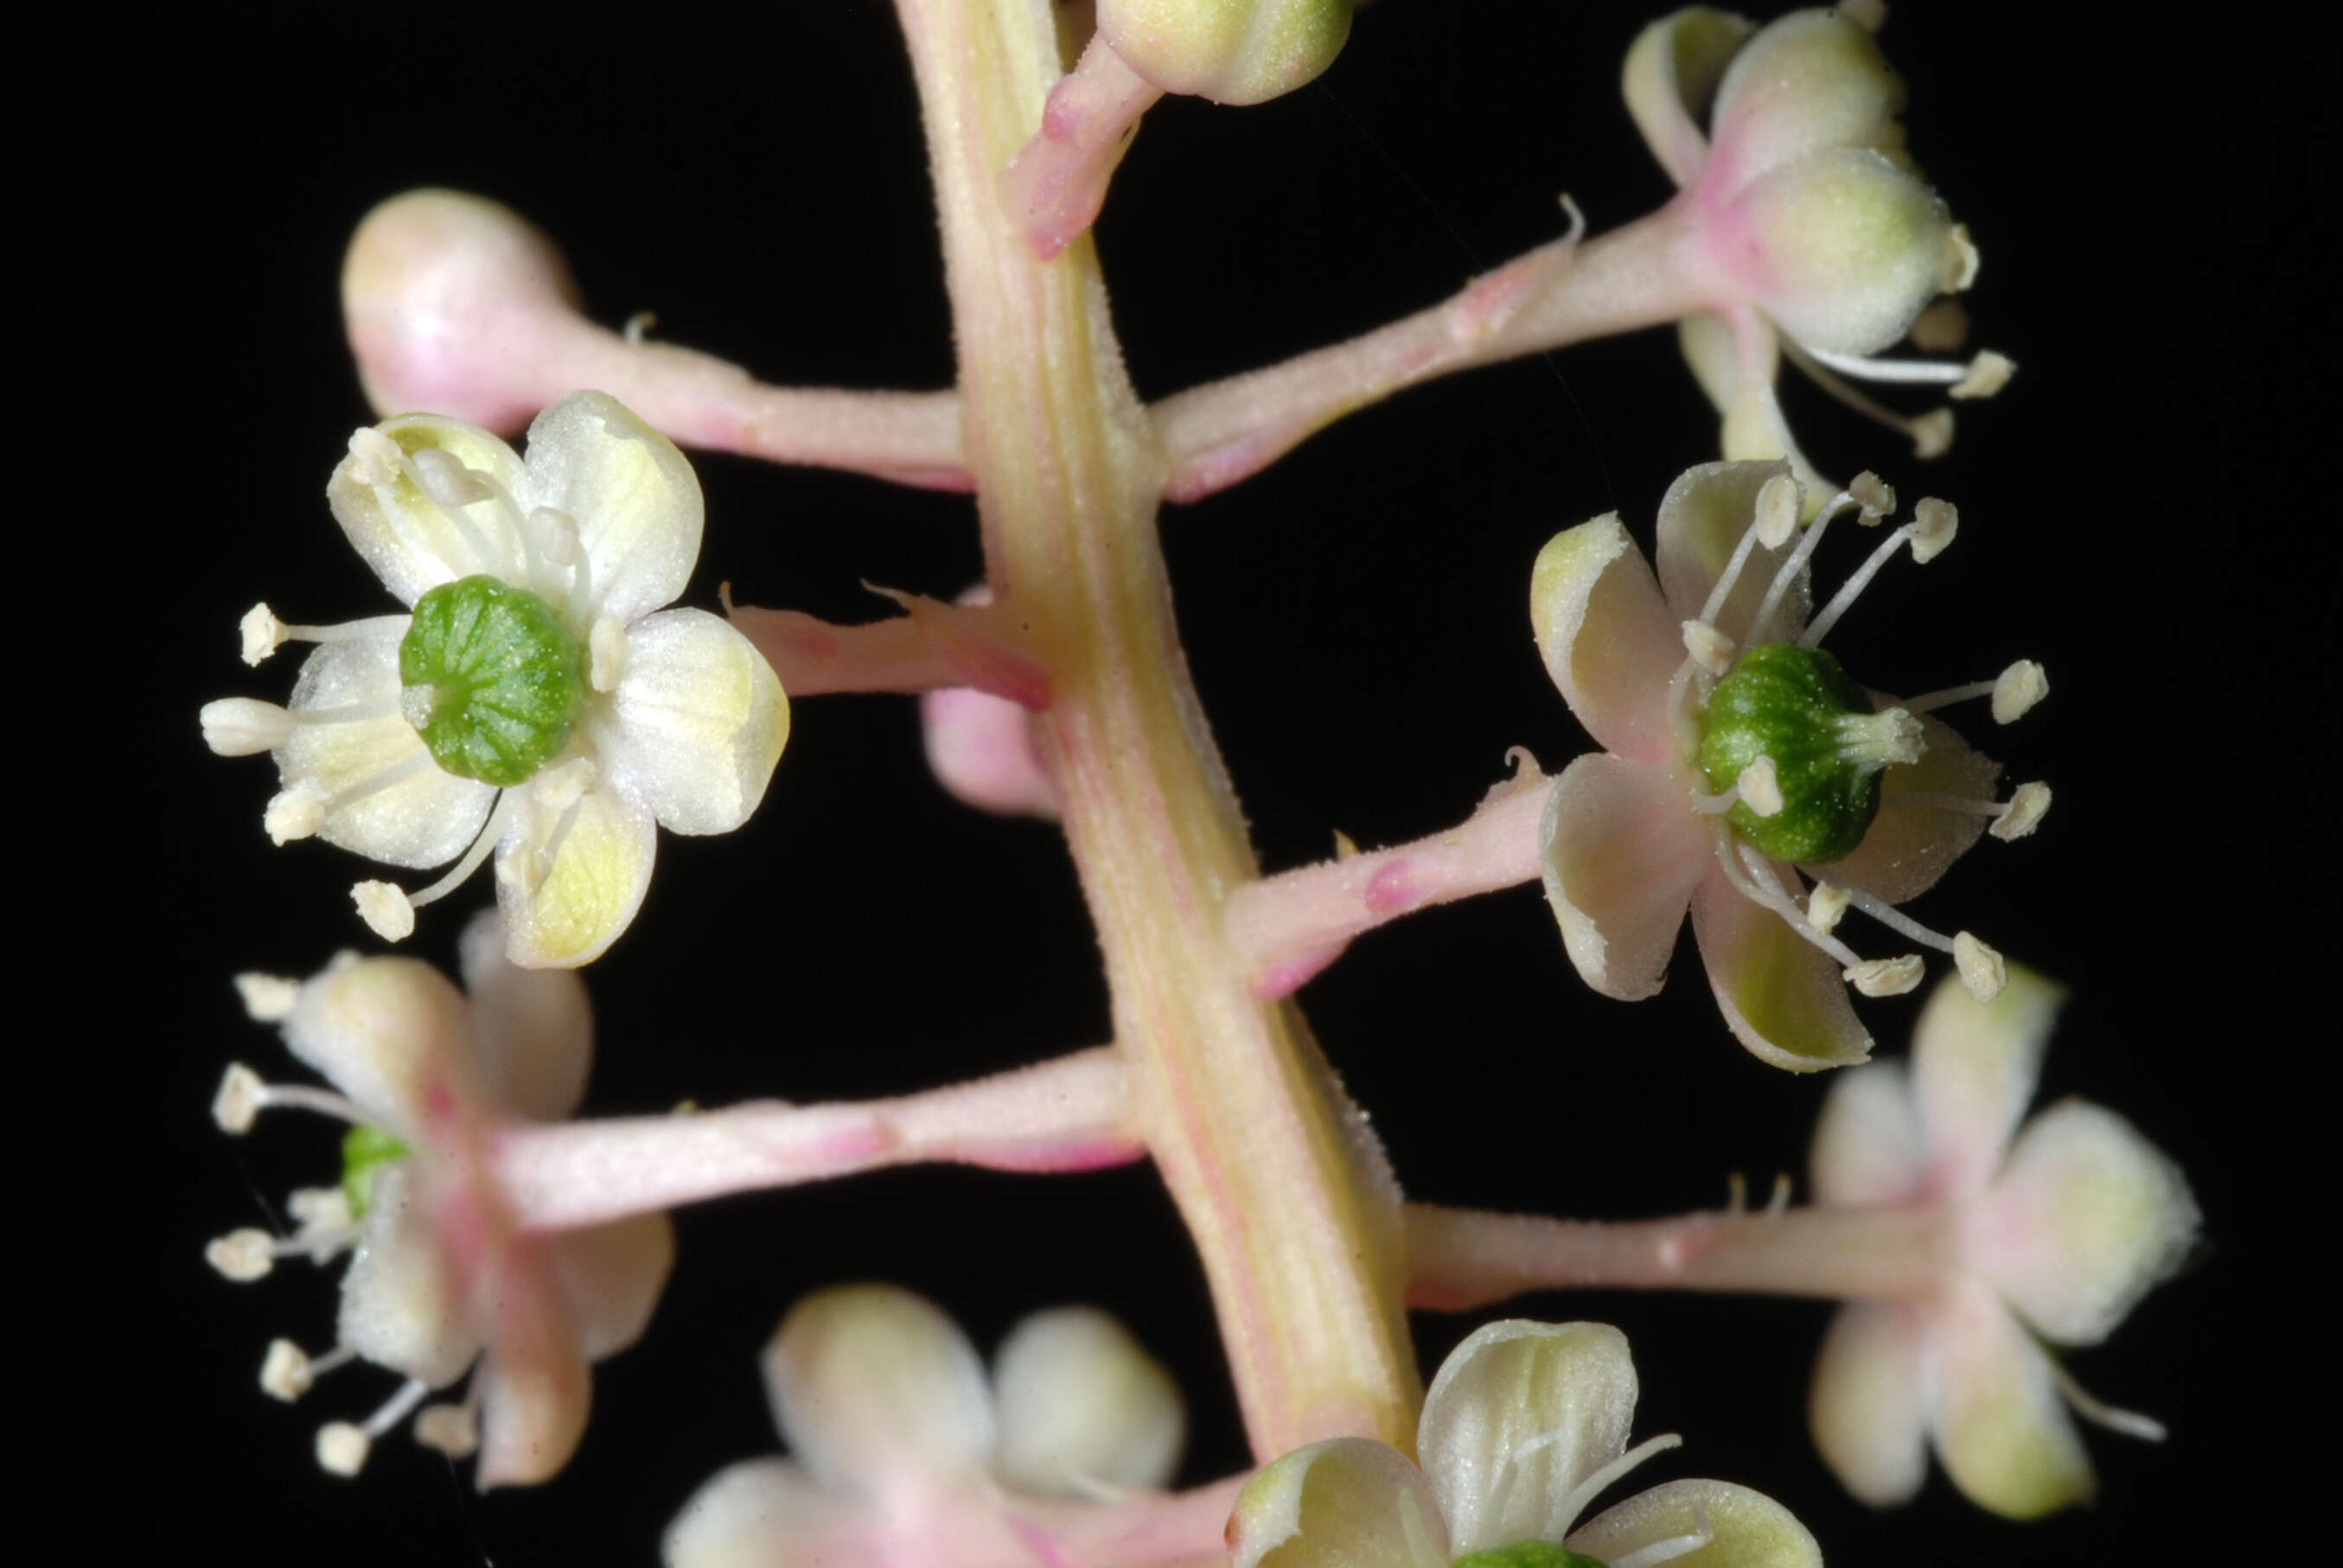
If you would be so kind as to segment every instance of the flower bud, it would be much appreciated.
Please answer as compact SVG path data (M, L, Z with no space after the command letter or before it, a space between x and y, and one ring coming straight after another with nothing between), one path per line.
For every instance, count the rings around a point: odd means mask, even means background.
M1753 182L1721 216L1712 240L1723 264L1736 272L1748 297L1795 340L1812 348L1853 355L1871 354L1898 340L1925 305L1953 280L1955 228L1944 204L1926 186L1878 150L1839 146L1814 153Z
M1903 86L1880 53L1871 34L1835 11L1812 10L1785 15L1755 35L1734 57L1718 85L1713 125L1716 160L1729 160L1737 180L1748 180L1824 147L1868 147L1895 155L1903 146L1904 133L1896 117L1904 102Z
M1250 105L1282 95L1313 80L1330 65L1348 36L1353 0L1099 0L1098 30L1131 69L1166 92L1202 96L1222 104Z

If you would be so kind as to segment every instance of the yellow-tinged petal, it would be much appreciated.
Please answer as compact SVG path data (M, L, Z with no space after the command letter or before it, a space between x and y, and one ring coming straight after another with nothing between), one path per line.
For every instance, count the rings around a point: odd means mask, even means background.
M1785 461L1805 491L1805 513L1810 518L1836 487L1825 480L1795 444L1776 399L1774 384L1778 374L1779 352L1773 328L1750 311L1744 327L1753 346L1753 362L1745 375L1733 326L1715 315L1691 315L1679 323L1679 345L1687 363L1722 419L1719 448L1725 458L1736 461Z
M741 826L760 801L788 737L790 710L780 683L765 658L743 635L719 618L697 609L674 609L645 617L628 628L625 669L610 701L617 743L612 763L623 771L665 828L688 835L726 832Z
M1720 872L1705 877L1692 897L1694 929L1709 980L1729 1028L1752 1053L1773 1064L1798 1072L1849 1065L1866 1060L1873 1043L1848 1002L1839 964L1805 940L1778 916L1740 896Z
M463 997L437 970L419 960L397 956L357 959L328 968L302 986L284 1028L287 1046L297 1058L318 1070L364 1111L369 1121L409 1142L420 1141L431 1128L432 1103L455 1102L476 1114L480 1095L470 1071L469 1022Z
M1540 828L1544 885L1574 967L1593 990L1622 1000L1640 1000L1660 991L1694 889L1714 862L1714 844L1706 824L1689 806L1689 784L1680 768L1671 763L1643 765L1597 752L1574 759L1553 787Z
M1789 470L1782 461L1705 463L1688 469L1672 484L1658 511L1656 563L1658 578L1671 614L1682 620L1698 617L1723 571L1754 522L1758 494L1766 483ZM1811 601L1806 572L1803 569L1764 628L1754 633L1749 624L1781 565L1795 547L1787 540L1779 550L1755 544L1713 626L1740 645L1795 638L1805 626Z
M1926 1478L1927 1442L1926 1322L1919 1312L1897 1302L1858 1302L1842 1307L1833 1320L1817 1362L1808 1403L1809 1427L1824 1460L1854 1496L1875 1508L1901 1504L1916 1495ZM1865 1068L1855 1077L1879 1070Z
M1943 286L1954 227L1946 206L1927 186L1885 154L1869 148L1842 147L1812 153L1751 183L1708 232L1710 254L1740 284L1744 297L1765 311L1790 338L1811 348L1853 355L1872 354L1899 340Z
M1713 178L1735 186L1818 149L1835 146L1871 147L1892 152L1901 147L1904 135L1895 120L1904 103L1903 86L1879 51L1874 35L1835 10L1794 12L1766 25L1735 55L1716 89L1713 123L1715 146Z
M1580 721L1606 750L1639 762L1674 757L1679 749L1667 717L1668 679L1684 658L1681 629L1661 597L1650 568L1614 512L1560 533L1542 549L1534 566L1531 596L1532 626L1550 675Z
M327 808L316 830L324 840L387 864L414 869L439 865L458 856L479 833L496 796L493 787L441 771L414 728L395 709L401 690L397 659L409 618L397 615L366 622L364 634L320 645L305 662L288 707L297 719L273 754L286 789L313 798ZM376 718L328 720L330 714L351 709L385 709ZM306 713L320 721L300 722Z
M438 415L405 413L352 437L352 449L330 476L327 490L329 507L355 548L396 598L410 606L427 589L463 577L482 573L507 574L515 565L505 551L509 525L494 498L449 507L432 498L418 483L410 460L417 452L440 452L513 494L525 473L521 461L501 439L477 427Z
M606 393L576 392L538 415L528 433L527 475L517 498L525 508L552 508L575 519L588 569L588 596L571 611L581 628L607 616L626 623L675 599L684 590L698 555L703 526L703 502L695 474L674 445Z
M2067 1100L2038 1115L2021 1131L1997 1180L1964 1227L1964 1254L1998 1286L2007 1302L2038 1331L2061 1343L2093 1343L2105 1338L2148 1290L2177 1268L2196 1241L2199 1212L2179 1168L2116 1113L2087 1102Z
M1639 1387L1625 1337L1612 1326L1593 1323L1546 1324L1513 1320L1486 1325L1467 1338L1444 1362L1427 1392L1417 1439L1423 1464L1459 1555L1527 1540L1556 1541L1574 1522L1580 1483L1625 1451Z
M482 1338L471 1319L471 1310L442 1250L423 1195L417 1190L413 1160L402 1160L379 1167L372 1185L367 1218L342 1284L336 1341L359 1356L436 1388L451 1382L469 1367L480 1350Z
M2005 988L1992 1002L1979 1002L1954 978L1938 982L1916 1029L1912 1056L1913 1091L1927 1151L1930 1182L1939 1195L1964 1196L1981 1191L1992 1178L2034 1091L2045 1046L2065 992L2038 974L2010 965Z
M1256 1473L1239 1494L1227 1531L1232 1568L1423 1568L1427 1562L1448 1562L1453 1551L1438 1504L1423 1474L1395 1450L1367 1439L1343 1438L1312 1444L1285 1455Z
M1835 883L1861 890L1890 903L1902 904L1927 890L1984 834L1989 819L1976 814L1898 801L1898 797L1926 793L1979 801L1994 799L2002 769L1999 764L1970 747L1955 730L1928 715L1922 715L1923 753L1917 763L1890 766L1881 777L1882 807L1857 849L1818 873ZM1882 710L1896 705L1894 699L1874 692L1875 700Z
M1912 1102L1908 1078L1901 1062L1883 1061L1849 1070L1835 1079L1818 1121L1810 1151L1810 1181L1815 1203L1832 1207L1883 1206L1901 1202L1916 1194L1925 1173L1926 1149Z
M593 1030L590 1007L582 981L569 970L518 968L508 960L506 938L496 912L485 910L468 924L458 944L465 988L470 1002L474 1056L485 1089L502 1111L526 1118L551 1121L570 1116L582 1099L591 1063Z
M1609 1509L1566 1539L1566 1547L1613 1563L1641 1548L1664 1542L1696 1539L1704 1529L1713 1535L1706 1544L1665 1560L1686 1568L1819 1568L1823 1559L1815 1539L1785 1507L1753 1489L1725 1482L1695 1479L1666 1483Z
M570 806L556 809L528 800L498 850L498 898L511 961L526 967L575 967L599 956L630 922L647 890L656 850L656 822L650 809L614 786L589 790Z
M665 1213L650 1213L559 1233L541 1243L546 1265L577 1339L578 1350L589 1362L601 1360L630 1346L646 1328L673 1262L675 1245L672 1223Z
M1936 1332L1940 1394L1933 1430L1938 1456L1960 1491L1980 1506L2012 1519L2033 1519L2090 1498L2096 1486L2092 1468L2056 1381L2047 1353L2025 1332L1988 1284L1973 1279L1956 1287L1944 1304Z
M1632 44L1622 71L1622 92L1630 113L1652 154L1680 186L1696 179L1708 151L1699 123L1732 57L1755 27L1746 18L1709 7L1693 5L1647 25Z
M1015 1491L1032 1496L1094 1500L1099 1485L1115 1488L1160 1488L1169 1483L1178 1464L1187 1428L1183 1402L1171 1376L1113 1317L1094 1308L1075 1306L1033 1313L1013 1328L996 1353L993 1380L999 1408L999 1442L993 1466L996 1478Z

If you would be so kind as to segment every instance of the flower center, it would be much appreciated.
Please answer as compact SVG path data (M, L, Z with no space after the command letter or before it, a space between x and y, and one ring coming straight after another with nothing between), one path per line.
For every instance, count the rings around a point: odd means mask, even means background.
M411 627L400 644L401 709L442 770L501 788L523 784L562 750L588 694L582 647L540 596L482 574L442 585L425 593L416 603Z
M383 1168L409 1155L410 1150L396 1137L376 1127L361 1123L349 1129L342 1142L343 1170L340 1187L347 1201L351 1221L364 1219L369 1207L376 1182Z
M1529 1540L1501 1548L1476 1551L1455 1560L1453 1568L1605 1568L1599 1560L1555 1543Z
M1860 843L1880 809L1880 773L1892 763L1916 761L1920 752L1919 721L1900 709L1876 713L1867 694L1849 678L1835 658L1819 649L1775 642L1748 649L1710 694L1696 759L1712 790L1728 791L1760 758L1771 759L1781 807L1763 816L1746 800L1735 803L1726 817L1748 841L1771 859L1805 865L1828 863L1850 854Z

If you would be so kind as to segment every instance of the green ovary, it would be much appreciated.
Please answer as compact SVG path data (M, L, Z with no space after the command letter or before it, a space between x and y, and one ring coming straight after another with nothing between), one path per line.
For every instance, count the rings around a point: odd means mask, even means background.
M1471 1553L1454 1561L1453 1568L1604 1568L1599 1560L1556 1544L1536 1541L1526 1541L1505 1547Z
M1734 788L1743 770L1763 755L1774 760L1784 809L1770 818L1758 816L1745 801L1731 808L1727 819L1768 858L1800 864L1824 864L1845 857L1859 845L1879 809L1881 759L1851 744L1849 719L1872 715L1873 703L1830 654L1789 644L1769 644L1747 650L1710 697L1697 759L1711 790L1720 793Z
M404 710L442 770L498 787L522 785L561 751L588 695L580 645L541 597L488 576L472 576L433 588L419 598L398 654Z
M343 1171L341 1185L354 1221L363 1219L367 1211L377 1175L383 1167L410 1154L407 1147L390 1134L372 1126L357 1125L343 1140Z

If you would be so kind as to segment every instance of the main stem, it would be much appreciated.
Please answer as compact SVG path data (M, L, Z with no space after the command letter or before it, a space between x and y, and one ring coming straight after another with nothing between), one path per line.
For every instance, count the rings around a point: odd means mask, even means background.
M1002 197L1001 169L1034 133L1061 65L1051 0L898 0L923 102L958 340L964 451L977 492L990 588L1048 654L1055 699L1041 727L1071 849L1095 919L1113 1000L1115 1039L1128 1054L1136 1120L1202 1253L1250 1438L1264 1459L1329 1436L1356 1433L1410 1447L1420 1392L1403 1314L1397 1195L1374 1145L1292 1008L1255 1003L1219 934L1222 900L1259 873L1186 668L1154 527L1165 468L1160 444L1123 372L1092 245L1083 236L1050 262L1036 259Z

